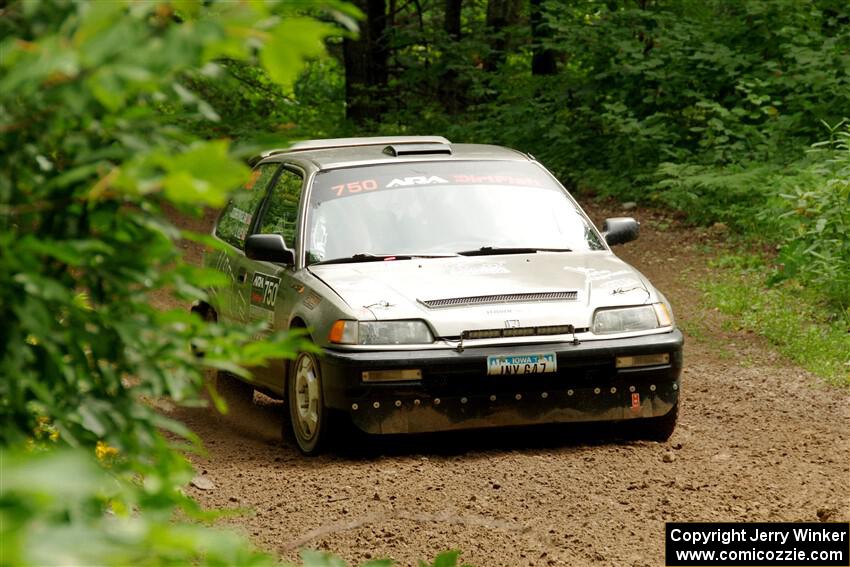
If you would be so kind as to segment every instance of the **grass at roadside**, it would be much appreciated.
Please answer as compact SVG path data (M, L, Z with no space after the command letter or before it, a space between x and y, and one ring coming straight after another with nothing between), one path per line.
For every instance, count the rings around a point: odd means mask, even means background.
M755 255L735 255L724 255L710 263L711 268L723 275L706 281L700 285L709 304L728 317L724 324L735 330L750 330L767 338L782 353L800 365L834 385L850 387L850 311L838 316L821 306L814 292L791 280L772 287L767 286L767 275L770 271L763 260Z

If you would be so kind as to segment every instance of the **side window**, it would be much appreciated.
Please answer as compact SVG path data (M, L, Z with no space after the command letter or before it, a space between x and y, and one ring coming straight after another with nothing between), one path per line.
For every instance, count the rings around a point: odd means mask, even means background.
M260 166L253 171L248 182L234 193L231 200L225 208L216 229L216 236L241 249L243 246L254 215L265 193L265 189L278 168L280 164L273 163Z
M298 207L303 181L301 175L291 170L283 170L277 180L271 192L268 206L260 224L259 232L265 234L279 234L283 236L287 246L295 248L296 243L298 212Z

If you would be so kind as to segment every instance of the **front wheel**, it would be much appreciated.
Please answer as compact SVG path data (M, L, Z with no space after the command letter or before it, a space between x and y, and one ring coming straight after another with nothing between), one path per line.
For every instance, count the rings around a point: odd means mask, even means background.
M304 454L311 455L319 452L327 437L327 411L324 405L320 365L315 355L311 353L301 352L290 365L287 389L287 402L293 436L299 448Z

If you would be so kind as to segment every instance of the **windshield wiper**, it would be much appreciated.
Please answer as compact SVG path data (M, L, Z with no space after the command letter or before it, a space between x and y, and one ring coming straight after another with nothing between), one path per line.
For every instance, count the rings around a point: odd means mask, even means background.
M573 252L568 248L525 247L506 247L484 246L477 249L457 252L459 255L468 256L477 256L511 254L529 254L539 252Z
M315 262L311 265L346 263L369 262L391 260L407 260L412 258L408 255L376 255L368 253L358 253L351 256L337 258Z
M387 261L404 260L409 260L415 258L442 258L455 256L455 254L382 254L378 255L367 253L358 253L351 256L331 259L312 263L311 265L316 265L363 262Z

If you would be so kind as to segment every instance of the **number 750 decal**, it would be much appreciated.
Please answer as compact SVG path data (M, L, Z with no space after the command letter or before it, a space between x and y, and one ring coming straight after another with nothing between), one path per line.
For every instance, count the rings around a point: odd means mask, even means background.
M344 194L352 194L364 191L371 191L377 189L378 187L377 181L373 179L368 179L362 181L354 182L332 186L331 190L336 192L336 196L341 196Z
M280 284L280 278L271 275L255 272L252 281L252 285L250 299L251 304L265 309L274 310L276 298Z

